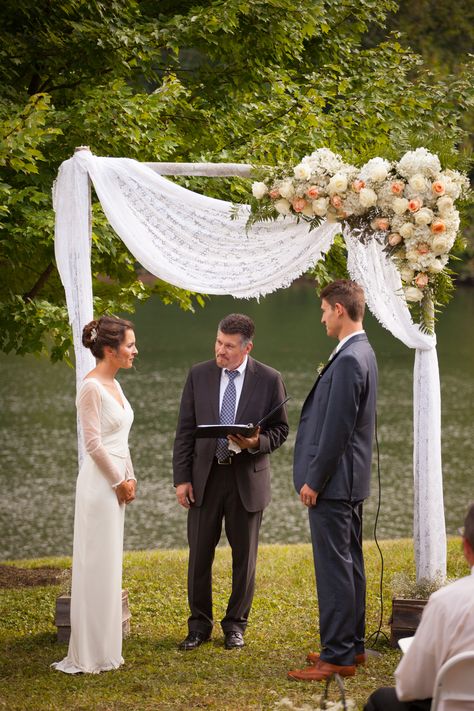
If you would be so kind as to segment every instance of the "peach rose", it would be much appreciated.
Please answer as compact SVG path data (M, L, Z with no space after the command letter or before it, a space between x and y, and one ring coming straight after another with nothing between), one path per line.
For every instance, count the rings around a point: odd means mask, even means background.
M422 207L423 203L421 199L419 198L414 198L408 201L408 208L411 212L415 212L419 210Z
M402 236L398 233L391 233L388 238L388 243L393 247L397 245L402 241Z
M425 242L421 242L417 244L416 248L416 252L420 255L424 255L430 252L430 248L428 244Z
M319 189L316 185L311 185L306 192L306 194L312 199L316 199L319 195Z
M429 281L428 275L425 273L422 272L418 273L414 280L417 287L421 288L421 289L427 286Z
M432 233L436 234L440 234L446 231L446 227L445 223L441 220L437 219L439 220L436 220L432 223L430 228Z
M303 212L303 211L307 204L305 199L297 197L293 199L292 204L293 210L296 212Z
M365 186L365 181L360 179L358 179L353 181L352 185L352 189L357 193L359 193Z
M388 218L382 217L378 218L376 218L372 221L371 225L373 229L377 230L386 231L389 229L390 224Z
M341 208L341 207L343 203L342 198L338 195L333 195L330 200L332 206L336 208L337 209Z
M281 196L279 190L276 188L274 188L270 190L269 195L271 199L279 199Z
M405 186L404 182L398 181L393 181L391 184L391 192L395 195L399 196L403 194Z
M435 195L440 196L444 195L445 191L445 186L443 182L438 180L439 181L434 181L432 185L432 191Z

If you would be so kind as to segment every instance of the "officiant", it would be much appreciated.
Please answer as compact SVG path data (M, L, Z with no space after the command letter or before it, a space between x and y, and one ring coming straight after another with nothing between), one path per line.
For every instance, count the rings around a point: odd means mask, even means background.
M214 623L212 605L212 564L224 521L226 534L232 551L232 589L225 615L221 622L226 650L242 648L254 592L258 539L263 513L271 498L269 454L285 442L289 430L285 405L277 407L285 399L286 391L280 372L250 357L255 329L252 319L243 314L230 314L219 322L215 346L215 358L191 367L183 390L174 444L173 461L174 483L179 504L188 510L188 533L189 553L188 576L188 600L190 611L187 636L178 647L184 651L194 650L210 639ZM195 438L195 430L198 425L244 423L256 423L274 409L278 409L250 436L230 435L225 439Z

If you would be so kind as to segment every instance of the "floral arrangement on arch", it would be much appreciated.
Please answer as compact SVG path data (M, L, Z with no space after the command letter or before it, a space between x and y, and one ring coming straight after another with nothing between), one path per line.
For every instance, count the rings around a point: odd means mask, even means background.
M439 158L424 148L406 152L399 161L392 163L380 157L372 158L360 169L344 162L340 156L325 148L320 148L304 158L294 168L291 175L278 169L271 171L260 181L252 183L251 221L275 218L279 215L294 215L311 223L311 227L319 225L323 220L336 221L358 228L365 237L375 233L384 239L390 256L394 259L400 272L405 299L411 305L423 300L438 304L442 283L441 275L446 271L450 251L455 242L460 223L459 213L455 206L455 200L466 195L469 185L467 177L456 170L442 170Z

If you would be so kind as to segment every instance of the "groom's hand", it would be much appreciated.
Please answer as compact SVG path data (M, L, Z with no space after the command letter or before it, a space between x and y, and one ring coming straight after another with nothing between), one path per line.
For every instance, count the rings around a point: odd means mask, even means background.
M300 499L303 504L308 507L316 506L317 497L319 492L312 489L306 484L304 484L300 491Z
M187 509L190 509L191 504L195 502L194 494L192 484L189 482L177 485L176 490L176 496L178 501L180 505Z

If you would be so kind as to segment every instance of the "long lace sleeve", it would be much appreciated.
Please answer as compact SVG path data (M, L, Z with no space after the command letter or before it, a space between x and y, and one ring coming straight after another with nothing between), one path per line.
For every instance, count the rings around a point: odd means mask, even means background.
M126 461L126 479L129 480L131 479L136 480L135 476L132 462L130 453L129 451Z
M78 412L81 423L86 451L91 457L100 469L103 474L112 486L116 486L124 480L124 476L118 470L113 461L105 449L102 444L100 419L102 402L99 390L96 384L92 381L86 381L83 385L79 393L77 401Z

